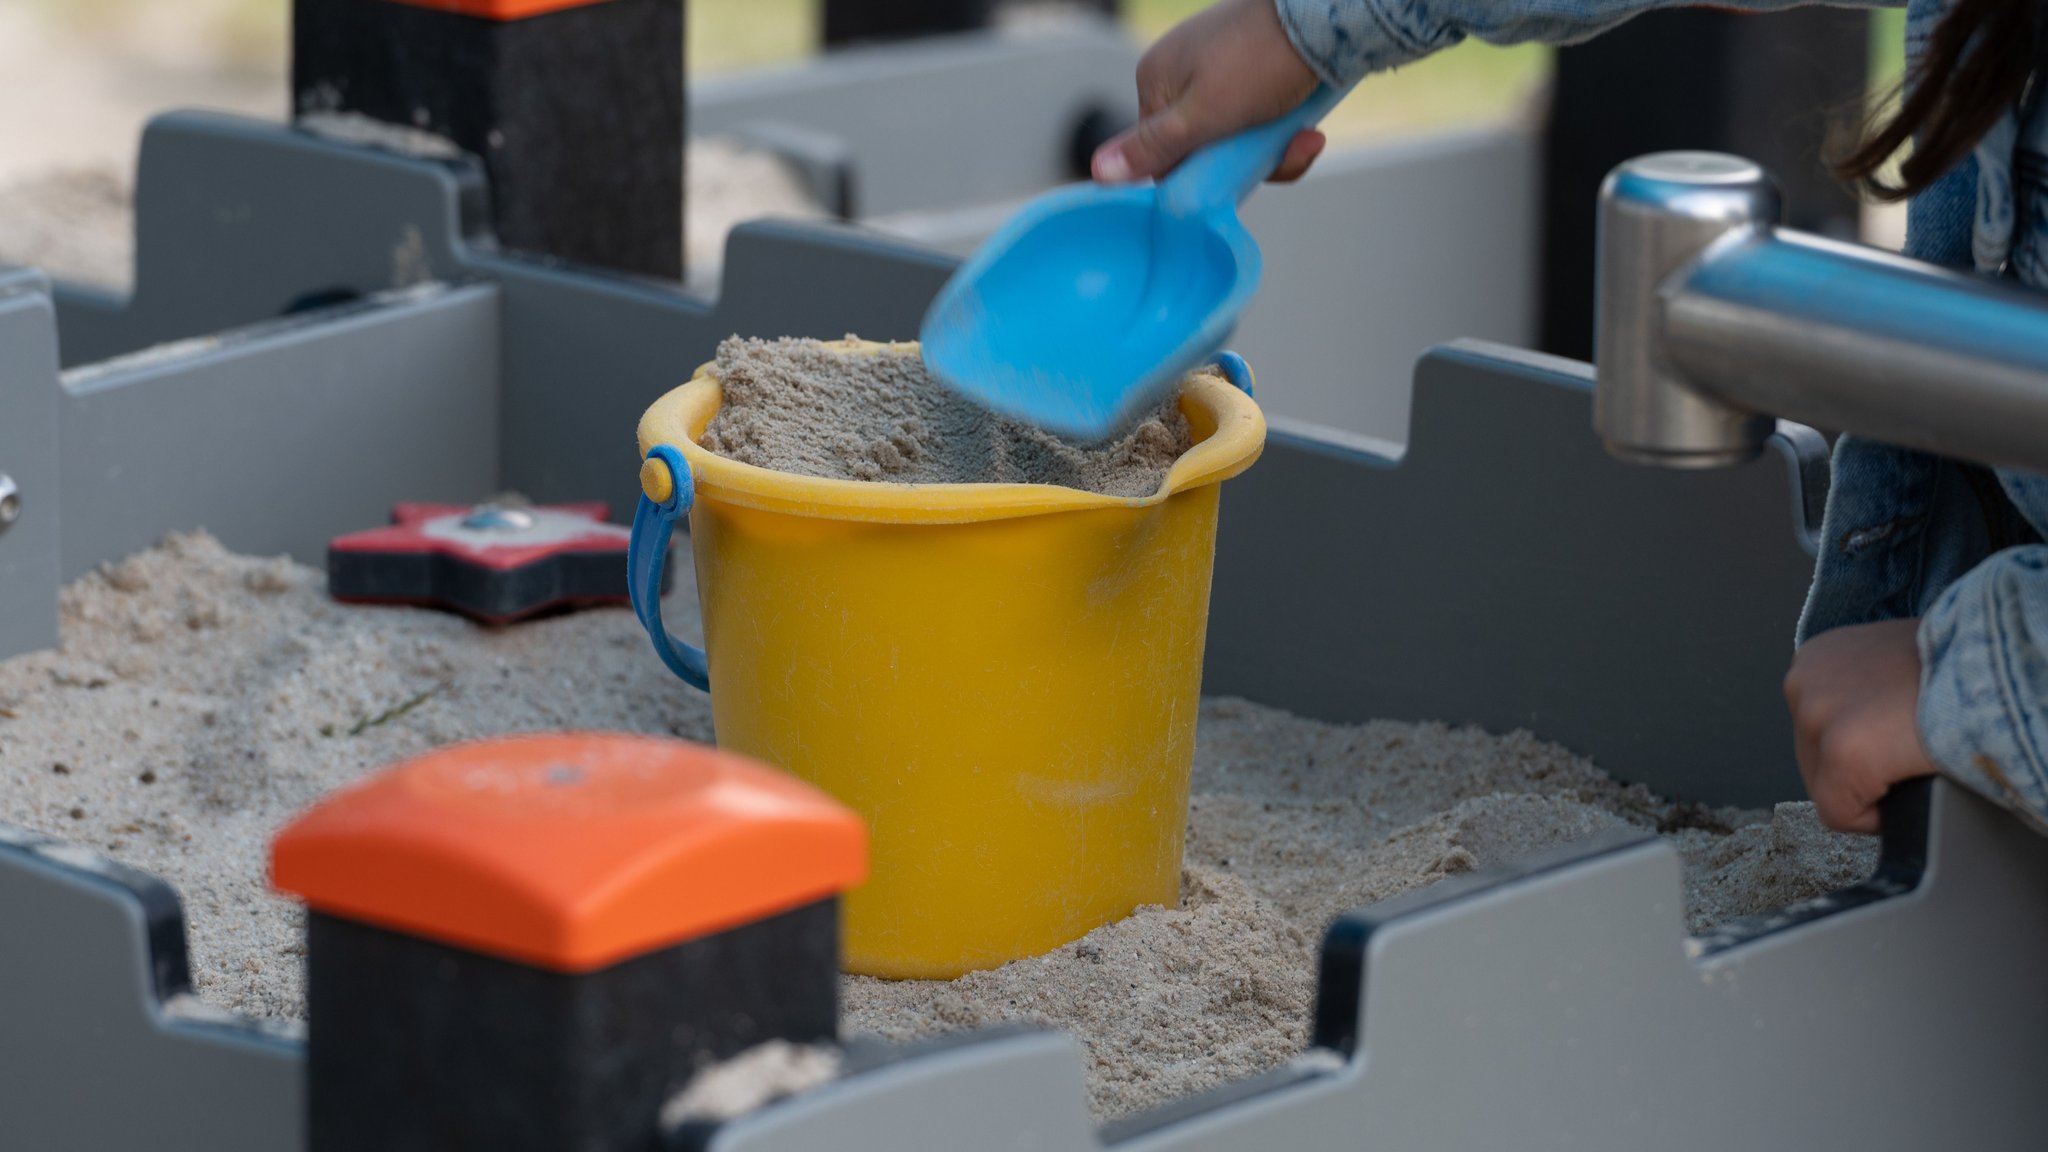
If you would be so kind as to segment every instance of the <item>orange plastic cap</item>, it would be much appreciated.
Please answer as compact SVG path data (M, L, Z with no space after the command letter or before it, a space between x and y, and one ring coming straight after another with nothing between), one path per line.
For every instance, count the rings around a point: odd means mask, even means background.
M322 801L279 834L272 848L272 883L318 911L558 971L588 971L826 898L866 878L866 832L858 817L809 785L752 761L682 741L639 736L571 733L514 737L454 746L400 764Z
M512 21L602 2L606 0L388 0L397 3L497 21Z

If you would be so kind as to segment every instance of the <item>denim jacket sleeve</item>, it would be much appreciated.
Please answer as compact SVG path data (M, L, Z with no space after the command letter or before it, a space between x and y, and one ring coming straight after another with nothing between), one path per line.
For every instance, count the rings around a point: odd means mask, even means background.
M1922 618L1919 633L1923 670L1918 721L1923 744L1944 773L2017 811L2038 828L2048 831L2048 545L2035 543L2006 549L1986 558L1944 591ZM2048 525L2048 477L2001 472L1999 478L2009 498L2038 532Z
M1531 42L1567 44L1587 39L1646 10L1687 5L1684 0L1275 0L1280 17L1294 47L1325 83L1342 87L1366 75L1408 63L1472 37L1497 45ZM1762 12L1796 7L1802 0L1716 0L1715 7ZM1836 0L1842 7L1903 7L1906 0Z

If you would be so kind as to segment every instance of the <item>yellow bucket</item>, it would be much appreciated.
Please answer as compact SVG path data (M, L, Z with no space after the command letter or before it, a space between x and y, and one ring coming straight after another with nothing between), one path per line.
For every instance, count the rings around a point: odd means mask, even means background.
M696 444L722 402L712 365L650 407L638 426L646 498L635 526L635 605L669 666L700 687L707 667L718 745L793 771L857 810L871 829L871 878L845 901L846 969L882 977L948 978L1047 951L1146 904L1176 904L1221 482L1251 466L1264 447L1265 419L1247 393L1243 362L1227 355L1220 366L1187 377L1179 401L1197 439L1151 497L1119 498L1042 484L871 484L802 476L741 464ZM659 565L671 521L687 506L708 657L669 638L659 621ZM835 343L845 356L917 356L917 344Z

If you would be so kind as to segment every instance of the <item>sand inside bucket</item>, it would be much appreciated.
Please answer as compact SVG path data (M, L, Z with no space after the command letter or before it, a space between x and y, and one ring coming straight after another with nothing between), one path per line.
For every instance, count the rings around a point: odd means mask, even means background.
M715 365L724 390L721 407L700 438L703 447L741 462L787 473L843 480L919 484L984 482L1050 484L1121 497L1149 496L1192 442L1189 425L1172 401L1108 443L1082 445L1025 424L993 415L950 390L927 372L913 345L892 345L848 355L811 339L762 340L734 337L720 344Z
M102 851L168 879L185 901L197 991L212 1006L290 1019L303 1012L301 913L264 886L268 839L297 809L385 764L460 739L535 729L586 727L711 739L709 702L664 671L628 611L598 609L492 631L434 611L335 605L317 572L287 560L241 557L194 533L78 579L62 593L62 649L0 661L0 817ZM1427 723L1325 724L1237 700L1207 700L1200 714L1181 908L1148 908L1049 954L950 982L845 981L845 1028L899 1039L1010 1020L1069 1030L1086 1049L1091 1109L1106 1120L1278 1064L1303 1046L1313 995L1313 963L1321 930L1338 912L1620 824L1660 832L1684 855L1686 920L1693 929L1849 884L1872 868L1875 842L1823 831L1805 803L1764 811L1700 810L1618 783L1583 758L1524 733L1497 734ZM679 563L667 618L679 635L699 640L691 566Z

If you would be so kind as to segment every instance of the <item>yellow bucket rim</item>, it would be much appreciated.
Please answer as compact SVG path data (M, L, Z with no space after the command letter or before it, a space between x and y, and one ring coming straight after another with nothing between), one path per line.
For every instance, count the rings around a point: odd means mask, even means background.
M699 367L690 381L661 397L644 413L637 430L642 459L657 446L669 445L681 453L692 471L694 495L730 505L830 519L907 524L957 523L1111 508L1138 509L1160 504L1178 493L1235 477L1256 462L1264 447L1267 422L1252 397L1211 370L1196 370L1182 380L1179 404L1198 439L1170 468L1157 491L1143 497L1117 497L1053 485L1018 483L920 484L839 480L783 472L742 463L701 447L696 441L721 407L723 387L712 362ZM826 346L849 355L917 355L917 342L827 341ZM668 498L666 469L643 472L643 490L658 503Z

